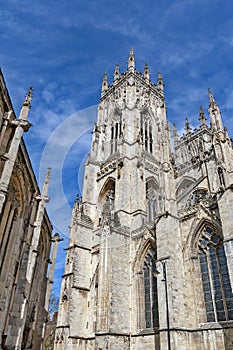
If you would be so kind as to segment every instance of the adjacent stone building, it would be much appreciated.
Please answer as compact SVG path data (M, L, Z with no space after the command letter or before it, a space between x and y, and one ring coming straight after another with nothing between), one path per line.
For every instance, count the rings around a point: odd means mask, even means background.
M113 82L110 86L106 74L103 79L101 98L98 109L98 118L93 130L92 149L86 163L83 196L76 199L73 210L70 238L61 290L57 329L54 350L61 350L153 350L228 350L233 349L233 198L233 156L232 145L227 130L223 125L220 110L209 89L209 124L201 108L199 116L199 126L192 131L187 119L185 136L179 137L174 126L172 147L170 130L166 116L163 79L159 72L157 84L151 82L147 64L143 74L136 70L134 54L131 49L126 72L120 73L118 64L115 69ZM166 282L168 293L166 297Z
M7 350L32 349L37 350L41 348L43 333L47 317L47 311L45 304L47 285L47 280L46 276L50 253L52 226L45 209L45 204L49 199L47 195L50 175L49 169L41 193L38 186L22 136L24 132L28 131L31 125L27 120L32 96L32 88L30 88L21 109L19 118L16 117L6 86L2 72L0 70L0 320L1 348Z

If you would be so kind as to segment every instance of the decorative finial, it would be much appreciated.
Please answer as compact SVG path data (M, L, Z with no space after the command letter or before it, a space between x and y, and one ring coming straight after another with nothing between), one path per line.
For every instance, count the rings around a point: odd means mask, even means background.
M76 203L79 203L79 194L77 194L75 200Z
M205 115L203 111L202 106L200 106L199 118L201 125L206 125L206 120Z
M209 99L210 105L211 106L212 106L217 103L215 101L213 95L213 94L210 88L208 88Z
M20 111L19 119L25 120L26 121L28 117L30 106L31 108L31 103L33 95L32 93L33 91L33 87L30 87L28 90L28 92L26 96L23 104Z
M149 68L147 63L145 63L144 70L144 78L148 80L150 79L150 75Z
M51 173L51 169L52 168L48 167L46 176L45 177L44 184L43 182L42 195L43 199L47 202L49 201L48 192L49 185L50 183Z
M28 90L28 92L26 96L24 101L23 106L29 106L30 108L30 104L32 100L33 94L33 87L30 87Z
M108 88L108 80L107 73L104 73L104 75L102 85L101 97L103 97L103 96L107 90Z
M115 68L114 75L114 80L115 82L118 78L119 80L120 74L119 66L117 63Z
M221 114L220 109L218 105L214 99L211 89L209 87L208 91L209 95L209 100L210 102L208 110L209 111L210 119L210 123L211 129L215 131L219 131L224 132L224 131Z
M186 118L185 127L185 129L187 134L191 132L191 128L189 123L188 118Z
M164 85L162 75L159 71L158 74L158 79L157 84L159 89L162 91L164 90Z
M135 67L135 61L133 49L131 47L128 61L128 68L130 71L134 71Z

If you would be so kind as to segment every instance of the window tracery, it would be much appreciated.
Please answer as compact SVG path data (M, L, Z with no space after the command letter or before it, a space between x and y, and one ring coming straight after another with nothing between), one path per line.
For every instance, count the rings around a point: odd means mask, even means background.
M202 204L207 203L211 200L211 196L208 193L207 189L195 189L190 195L186 203L186 207L188 207L196 205L202 203Z

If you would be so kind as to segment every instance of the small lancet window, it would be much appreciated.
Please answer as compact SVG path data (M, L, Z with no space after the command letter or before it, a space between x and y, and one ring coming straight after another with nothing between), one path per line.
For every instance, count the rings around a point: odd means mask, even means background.
M144 276L144 288L145 310L145 328L152 328L159 327L158 301L157 284L157 279L155 274L156 270L156 252L154 248L150 247L145 257L144 262L143 270Z
M152 132L152 128L150 124L149 129L149 151L152 155L153 151L153 145Z
M143 145L145 150L150 153L152 154L153 152L153 142L152 131L152 127L150 118L146 115L141 115L140 126L140 134Z
M233 295L229 275L227 261L221 235L220 235L211 228L207 226L203 230L199 240L199 259L200 263L205 305L207 318L207 322L212 322L233 320Z
M118 148L118 141L121 136L122 136L122 125L121 120L117 121L113 121L111 128L111 154L117 152Z
M218 167L218 173L220 185L225 187L225 181L223 171L224 170L220 167Z

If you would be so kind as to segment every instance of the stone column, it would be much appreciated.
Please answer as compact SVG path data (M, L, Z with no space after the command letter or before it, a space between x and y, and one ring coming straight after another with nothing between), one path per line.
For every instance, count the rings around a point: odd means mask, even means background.
M48 189L50 181L50 173L51 169L49 168L43 185L42 194L36 197L36 198L39 202L36 218L34 225L34 230L30 249L26 277L27 281L28 279L29 285L32 281L33 273L36 261L38 244L39 244L39 240L41 231L41 227L43 220L45 208L45 204L49 201L48 193Z
M48 279L47 283L47 287L45 303L45 310L49 311L48 310L49 306L49 301L51 293L54 275L55 266L57 254L58 247L58 243L64 240L64 239L60 237L58 233L55 233L51 240L52 243L53 241L53 245L51 257L51 264L50 266Z

